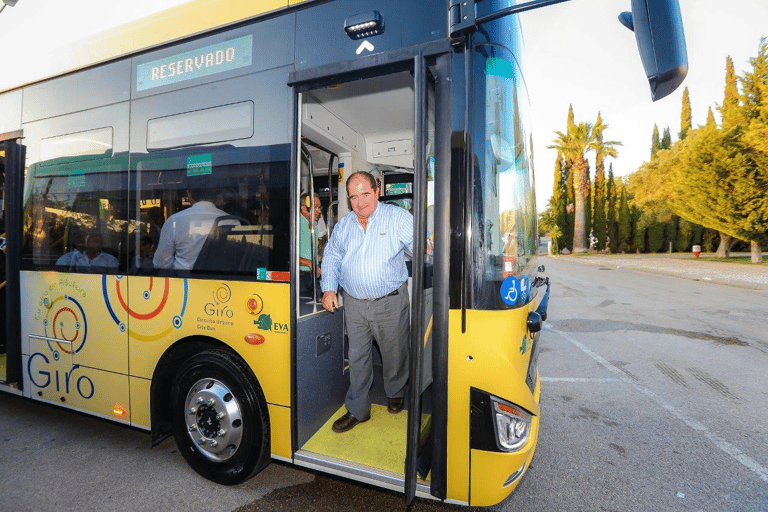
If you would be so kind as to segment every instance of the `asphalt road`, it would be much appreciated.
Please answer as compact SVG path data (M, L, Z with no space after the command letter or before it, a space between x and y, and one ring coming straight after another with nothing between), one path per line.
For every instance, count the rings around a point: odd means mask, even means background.
M553 284L548 320L541 338L542 422L538 448L532 467L514 494L492 510L596 510L644 511L648 510L767 511L768 503L768 287L719 284L718 280L696 281L617 265L573 258L543 258ZM248 482L234 487L221 487L200 478L186 465L170 439L151 449L147 433L0 393L0 511L154 511L403 510L403 496L276 462ZM411 511L462 509L419 499Z

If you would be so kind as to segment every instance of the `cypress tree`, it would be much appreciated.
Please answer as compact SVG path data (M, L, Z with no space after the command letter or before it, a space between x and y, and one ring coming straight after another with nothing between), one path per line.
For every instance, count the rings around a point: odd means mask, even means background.
M677 245L678 231L680 219L677 215L672 214L668 220L664 224L664 237L662 251L668 251L671 243L672 246L672 252L678 252Z
M686 136L692 127L692 115L688 87L685 87L683 94L682 100L681 119L681 130L679 134L679 140L683 140Z
M633 232L632 248L637 252L646 252L646 236L648 228L651 222L649 215L643 211L639 211L639 215L635 221L635 228Z
M572 252L573 248L575 217L575 204L574 181L574 174L571 162L566 164L567 173L565 181L566 213L566 228L564 232L564 247L567 247Z
M737 85L737 81L731 56L727 56L726 61L726 71L725 80L724 99L720 110L722 117L723 128L729 128L740 123L739 100L739 93Z
M567 117L566 133L571 133L575 126L575 118L572 104L569 104L569 111Z
M714 116L711 106L708 109L708 113L706 121L706 125L709 126L715 126L716 122Z
M594 234L597 239L597 249L603 251L606 247L606 236L607 232L606 225L606 189L604 165L603 159L601 157L596 164L595 175L593 207L593 216Z
M682 252L688 252L692 245L691 240L694 230L694 224L684 219L679 218L677 233L676 246L677 251Z
M605 153L601 151L596 151L595 158L595 178L593 190L593 232L597 240L596 247L600 252L606 248L606 236L607 232L606 221L606 189L604 163L605 157ZM599 142L603 142L602 130L605 125L602 120L600 112L598 114L595 124L595 128L598 132L596 135Z
M643 237L644 229L641 225L642 210L634 204L630 207L630 220L631 252L639 252L644 250L644 243L640 243L639 247L636 243L636 239L638 236ZM641 232L641 236L637 234Z
M659 134L658 126L655 123L652 135L651 152L651 160L655 157L659 149L661 144Z
M618 232L617 225L618 217L616 189L616 181L614 178L612 163L609 166L608 181L606 191L606 201L607 205L606 214L606 220L608 231L607 235L609 244L609 248L612 253L618 252Z
M554 218L554 222L559 231L559 235L555 243L558 248L565 247L564 236L566 225L566 209L565 186L563 175L563 159L562 154L558 152L555 166L553 192L550 204Z
M660 145L660 149L670 149L672 145L671 135L669 127L665 127Z
M587 236L587 249L590 246L589 233L593 231L592 218L592 214L593 206L592 202L593 198L589 164L587 162L587 167L585 175L586 183L585 183L584 206L585 228Z
M631 226L630 213L627 197L626 187L620 184L621 191L619 211L618 222L618 250L623 253L629 252L631 240L630 239L630 230Z
M664 242L664 238L665 224L660 222L652 222L647 231L647 248L650 253L654 253L659 252L663 248Z

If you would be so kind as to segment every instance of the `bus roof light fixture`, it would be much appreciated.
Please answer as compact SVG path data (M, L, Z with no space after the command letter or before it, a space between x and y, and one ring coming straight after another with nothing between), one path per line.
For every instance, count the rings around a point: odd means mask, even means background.
M3 4L0 8L0 13L8 6L12 7L15 6L18 1L19 0L2 0Z
M377 11L373 11L368 13L363 13L352 16L346 19L344 23L344 29L348 36L354 40L379 35L384 32L384 22L381 14Z

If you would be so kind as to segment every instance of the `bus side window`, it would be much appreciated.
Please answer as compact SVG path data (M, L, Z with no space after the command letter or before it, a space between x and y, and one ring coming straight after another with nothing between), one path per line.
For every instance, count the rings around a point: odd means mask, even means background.
M87 165L80 164L60 165L47 167L39 164L33 166L31 189L25 208L27 230L23 253L24 268L53 267L59 271L94 272L116 272L120 268L118 257L127 226L126 204L127 186L127 166L110 162L107 166Z
M289 166L287 144L285 149L241 147L223 145L172 149L131 156L136 163L139 187L137 195L139 218L137 224L141 236L157 236L153 272L166 273L240 275L248 279L257 279L268 270L288 271L289 224L288 201ZM189 208L205 213L205 219L198 222L196 231L184 236L183 248L165 248L171 227L158 229L157 225L172 222L176 230L190 222L182 219L196 216L195 212L181 213ZM196 183L205 183L206 196L195 199L191 187L197 187ZM285 160L273 161L275 154L284 155ZM193 206L203 200L204 205ZM154 212L154 219L150 219L150 212Z

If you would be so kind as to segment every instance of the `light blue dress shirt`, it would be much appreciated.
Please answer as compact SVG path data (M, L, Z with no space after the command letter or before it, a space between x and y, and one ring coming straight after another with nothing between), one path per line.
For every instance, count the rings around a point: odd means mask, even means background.
M88 257L87 253L83 252L73 256L71 263L71 267L80 270L84 270L91 267L106 268L117 268L119 263L116 257L104 252L100 252L92 259Z
M375 211L369 216L366 230L361 226L354 211L347 214L336 225L323 253L321 286L323 291L337 291L339 286L356 299L374 299L382 297L398 289L409 278L405 260L405 249L411 255L413 248L413 216L400 207L383 203L379 203Z

